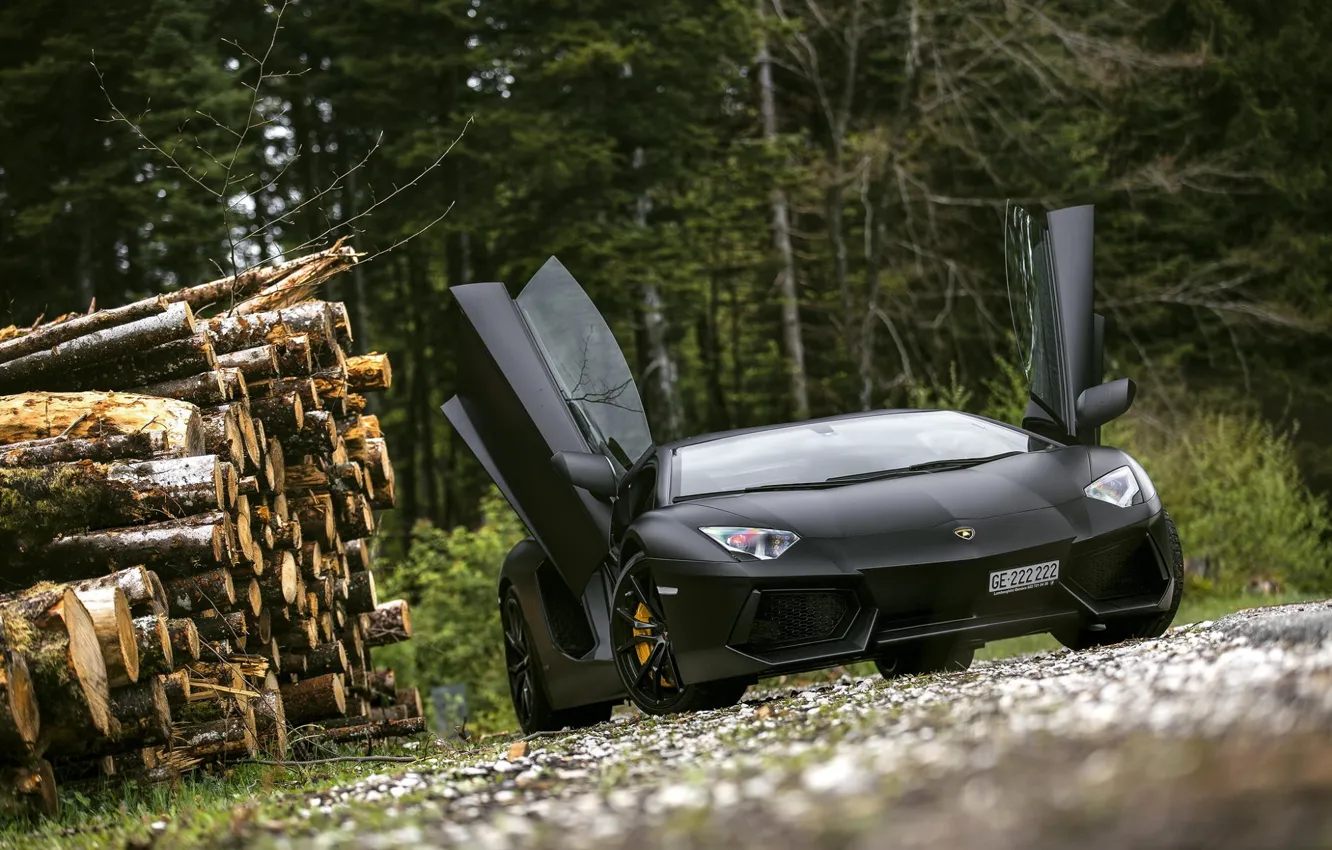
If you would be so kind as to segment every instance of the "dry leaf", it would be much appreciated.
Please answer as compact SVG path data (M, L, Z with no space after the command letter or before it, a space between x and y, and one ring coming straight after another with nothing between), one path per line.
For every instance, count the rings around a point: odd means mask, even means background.
M770 706L766 704L759 707L756 711L756 716L760 719L764 719L770 717L772 714L772 710Z
M508 752L508 759L511 761L525 756L528 748L528 742L519 740L510 745Z

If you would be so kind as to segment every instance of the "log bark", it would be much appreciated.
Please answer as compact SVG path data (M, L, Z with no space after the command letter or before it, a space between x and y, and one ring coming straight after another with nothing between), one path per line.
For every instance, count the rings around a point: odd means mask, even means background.
M344 348L350 348L354 342L353 331L350 320L349 312L344 302L329 302L328 306L330 321L334 330L334 338L338 345Z
M378 603L374 574L368 571L354 573L349 577L348 596L345 610L350 614L367 614L377 609Z
M231 566L234 561L230 544L230 531L223 522L190 525L186 519L156 524L98 531L59 538L24 557L24 563L29 565L29 573L56 580L82 579L113 569L120 569L137 564L172 572L187 572L219 566ZM203 514L207 518L213 518L213 514Z
M161 432L167 450L182 450L185 455L203 454L203 430L197 407L184 402L115 392L90 392L68 393L30 392L0 398L0 445L62 435L72 438L91 438L149 432Z
M164 584L168 598L169 610L173 618L191 616L210 609L227 610L236 602L236 591L231 574L225 569L216 569L208 572L166 580Z
M382 603L373 611L366 614L364 642L367 647L382 646L410 639L412 631L409 606L406 600L400 599Z
M349 668L347 654L341 642L329 641L320 644L306 653L307 662L306 666L307 674L311 676L316 676L331 673L337 673L345 676Z
M167 625L172 651L174 656L184 662L198 661L200 657L201 645L196 625L192 618L182 617L169 619Z
M258 643L262 645L268 644L272 640L271 619L271 611L267 605L257 614L246 613L246 622L249 635L256 638Z
M419 717L424 716L423 705L419 690L415 687L403 689L398 689L395 694L395 705L407 707L406 717Z
M323 568L323 555L322 548L316 539L303 544L301 552L301 574L310 579L317 579L322 576Z
M212 338L214 347L219 354L232 352L267 344L282 342L296 335L305 335L313 347L320 348L333 339L333 331L326 304L317 300L286 309L217 317L207 322L207 328Z
M221 372L216 370L132 388L128 391L140 394L173 398L189 402L204 407L222 404L230 400Z
M296 334L274 344L279 362L279 376L284 377L307 377L312 373L314 366L311 343L307 334Z
M202 759L233 755L254 756L257 751L257 742L252 722L248 722L244 716L233 715L214 720L182 725L173 730L172 737L173 749L182 751L192 757Z
M280 657L279 665L282 673L294 675L298 677L304 677L307 672L307 656L301 653L289 653L283 652Z
M280 626L274 624L274 630L280 645L286 649L304 651L312 649L320 643L316 620L307 616L296 616L289 623L285 623Z
M354 413L359 414L364 414L368 407L368 402L364 395L357 393L349 392L343 402L343 415Z
M227 401L249 401L248 384L242 371L235 368L218 368L218 372L221 378L224 394Z
M194 618L195 625L201 638L211 641L219 641L249 636L249 628L246 613L237 611L213 616L199 616Z
M138 642L129 605L123 591L117 586L81 589L75 588L76 595L91 617L106 667L109 688L117 688L137 681L139 676L139 663Z
M292 390L265 397L251 399L250 406L252 416L263 422L267 432L284 440L292 439L301 433L305 422L305 407L298 391Z
M166 437L162 432L145 431L136 433L112 436L87 438L52 437L16 443L0 448L0 468L32 467L88 460L101 463L107 463L119 460L139 460L162 459L171 456L184 456L180 449L168 450Z
M282 444L277 436L269 435L266 449L266 457L269 462L271 473L269 484L269 491L273 493L281 493L285 488L285 480L286 470Z
M287 721L285 711L285 706L276 677L268 677L258 699L253 701L256 729L260 745L279 760L285 759L288 751Z
M76 592L113 587L121 589L133 613L152 608L159 601L158 585L153 582L155 577L151 571L141 566L134 566L114 573L82 580L73 584Z
M107 753L140 747L146 744L167 744L170 740L172 715L163 677L151 675L144 682L115 689L111 693L111 711L116 720L116 727L105 741L90 742L89 751Z
M370 353L364 355L349 357L347 361L347 383L350 390L359 393L382 391L390 388L392 376L388 355L379 353Z
M165 297L159 295L117 308L100 310L63 321L48 323L17 337L0 342L0 362L6 362L43 350L47 350L76 338L165 313L171 304Z
M299 571L294 554L288 550L276 550L266 555L266 567L263 574L259 577L259 585L262 599L269 604L275 606L285 606L295 600Z
M245 469L246 463L244 439L238 421L238 415L242 406L229 404L204 410L202 417L206 451L236 466L238 474Z
M257 616L263 607L261 587L257 578L251 577L244 584L242 588L238 589L238 599L244 610Z
M255 382L273 379L281 375L279 361L278 346L267 344L218 355L218 364L220 369L237 369L243 374L247 382Z
M289 500L289 505L301 527L303 537L306 541L317 542L323 547L332 547L336 531L336 521L331 498L326 494L313 494L308 496Z
M359 256L349 247L342 246L340 242L328 249L299 257L276 265L252 268L238 274L179 290L164 296L168 301L188 303L197 310L212 304L229 311L244 312L245 305L259 303L256 299L285 304L287 298L308 298L319 283L354 264Z
M276 525L275 534L275 547L286 550L300 550L304 542L299 522L283 521Z
M189 703L192 694L191 681L187 670L178 670L172 673L161 677L168 700L169 706L173 709L178 709Z
M382 438L369 438L365 441L367 457L366 469L374 488L373 507L377 509L392 509L396 502L393 467L390 460L386 443Z
M105 734L110 730L109 695L106 666L92 618L71 587L57 587L49 589L28 591L0 602L0 613L9 650L22 654L27 659L34 691L42 713L42 739L58 747L92 733Z
M292 491L309 490L326 491L329 486L329 477L316 459L310 456L304 456L299 463L287 465L284 483L287 490Z
M175 657L167 618L163 615L152 615L134 618L133 624L138 648L140 676L170 673L175 667Z
M344 398L347 392L347 376L345 367L335 366L328 368L315 370L311 377L315 384L316 391L326 404L329 400Z
M58 372L65 373L188 336L196 331L193 312L187 305L172 305L164 312L100 330L0 363L0 391L16 391L40 385L45 377Z
M346 542L347 569L352 573L370 571L372 562L369 545L367 541L357 539Z
M319 676L303 679L296 683L282 686L281 691L286 716L289 721L297 724L344 714L346 707L346 701L343 676L337 673L330 673Z
M0 623L0 755L10 760L26 758L34 754L41 727L39 709L33 682L26 658L23 653L9 648L2 623Z
M0 768L0 812L13 819L48 817L55 817L59 811L56 779L50 763L43 759L36 759L26 765Z
M338 531L343 539L360 539L372 536L376 527L373 511L368 500L360 494L341 494L333 496L336 511Z
M42 383L51 390L122 390L128 387L147 385L216 370L216 357L206 331L200 330L191 335L153 347L137 351L123 357L89 366L79 370L50 374Z
M362 716L363 723L325 730L317 735L320 741L331 743L342 743L392 737L407 737L423 733L426 729L425 719L421 717L410 718L403 720L388 720L378 724Z
M140 500L147 508L170 517L181 517L230 507L235 501L235 469L227 469L216 455L201 455L186 458L113 464L105 467L109 480L124 482L133 487Z
M316 389L314 381L308 377L275 379L270 381L257 383L249 388L251 401L268 400L278 398L288 398L294 396L300 399L305 414L322 409L322 403Z
M333 452L337 438L336 429L332 415L326 410L313 410L305 413L302 427L299 432L283 436L283 449L288 459L295 459L293 455L327 455Z

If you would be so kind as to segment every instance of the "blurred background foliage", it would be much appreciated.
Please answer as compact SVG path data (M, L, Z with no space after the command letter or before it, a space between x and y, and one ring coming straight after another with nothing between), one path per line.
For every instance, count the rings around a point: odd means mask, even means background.
M17 324L197 282L345 236L373 257L327 293L349 304L360 350L389 351L397 380L378 406L398 470L399 502L379 546L390 584L418 604L421 640L394 660L430 681L472 682L477 716L506 711L494 667L499 645L492 586L502 553L519 528L487 492L490 483L438 412L457 374L450 284L501 279L516 289L553 253L574 272L612 324L638 374L658 438L868 408L949 405L1013 421L1020 402L1002 258L1001 220L1008 198L1035 208L1097 203L1097 299L1109 322L1109 370L1141 383L1136 412L1106 434L1140 455L1179 523L1187 555L1208 561L1193 582L1196 592L1228 593L1258 585L1328 590L1326 494L1332 489L1332 412L1329 268L1331 259L1332 5L1314 0L675 0L630 4L593 0L299 0L120 0L96 5L30 0L0 5L0 308Z

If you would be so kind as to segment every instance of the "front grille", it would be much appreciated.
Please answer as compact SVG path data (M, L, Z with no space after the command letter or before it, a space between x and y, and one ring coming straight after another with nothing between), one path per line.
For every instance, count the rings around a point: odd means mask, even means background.
M765 591L761 593L759 605L751 628L748 643L756 647L771 647L785 644L825 640L839 637L853 608L853 599L849 591Z
M1150 540L1145 537L1119 542L1074 554L1070 579L1094 598L1102 600L1159 592L1164 588L1164 581Z

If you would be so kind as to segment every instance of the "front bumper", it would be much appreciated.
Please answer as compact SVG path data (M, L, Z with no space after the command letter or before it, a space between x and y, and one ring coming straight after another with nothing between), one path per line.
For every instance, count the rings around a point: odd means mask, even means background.
M962 519L931 528L870 537L803 540L780 558L764 561L652 561L681 675L688 682L799 672L879 657L894 645L947 636L978 645L994 640L1050 631L1060 627L1167 610L1174 587L1164 556L1169 550L1161 504L1156 497L1146 504L1121 508L1086 499L1033 511L979 520ZM1061 561L1060 578L1051 585L999 595L989 593L989 574L995 570L1056 560ZM971 540L960 539L952 530L964 526L975 529Z

